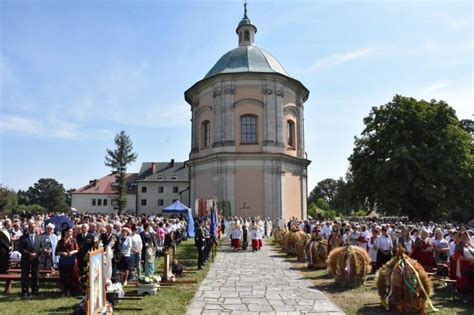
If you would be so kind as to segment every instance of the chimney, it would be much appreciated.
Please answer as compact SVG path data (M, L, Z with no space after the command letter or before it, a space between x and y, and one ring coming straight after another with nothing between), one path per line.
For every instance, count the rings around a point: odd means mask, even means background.
M171 159L170 166L173 167L174 167L174 164L175 160L173 159Z
M89 185L95 186L97 182L97 179L93 179L95 180L90 180L89 183Z
M156 163L151 163L151 171L153 175L156 171Z

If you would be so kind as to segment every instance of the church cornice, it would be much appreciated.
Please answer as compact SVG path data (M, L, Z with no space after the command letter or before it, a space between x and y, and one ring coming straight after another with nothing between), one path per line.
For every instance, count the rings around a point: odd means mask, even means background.
M253 160L257 159L262 160L278 160L282 162L285 162L297 164L306 167L311 163L311 161L303 158L294 157L286 154L280 153L261 153L239 152L220 152L218 153L214 153L201 157L191 159L185 162L187 166L188 165L195 165L212 162L218 160Z
M188 104L193 105L192 99L199 93L208 88L212 88L217 82L227 81L231 81L235 82L235 86L237 86L239 80L257 79L270 80L281 83L294 90L297 94L301 95L301 101L304 102L309 98L309 90L299 81L290 77L277 73L249 72L236 74L232 73L224 73L218 74L210 78L204 79L197 82L184 93L185 99ZM277 96L281 97L285 96L282 88L275 91L272 89L271 93L276 93ZM215 90L212 90L213 96L216 97ZM221 91L219 95L220 95L224 92Z

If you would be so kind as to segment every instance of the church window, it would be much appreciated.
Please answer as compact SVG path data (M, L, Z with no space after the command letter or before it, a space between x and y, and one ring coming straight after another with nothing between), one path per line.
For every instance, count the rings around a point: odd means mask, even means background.
M253 115L244 115L240 117L241 137L241 143L257 143L257 116Z
M288 146L294 148L295 146L295 125L293 121L289 120L287 122L287 142Z
M244 33L244 41L250 41L250 32L247 30L245 30Z
M242 32L239 32L239 43L242 42Z
M208 121L206 121L202 123L202 146L205 147L209 147L210 143L210 122Z

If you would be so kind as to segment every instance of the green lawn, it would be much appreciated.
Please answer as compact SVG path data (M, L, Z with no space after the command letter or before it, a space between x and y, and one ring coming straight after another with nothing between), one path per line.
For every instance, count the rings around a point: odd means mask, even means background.
M306 263L297 262L295 256L289 256L281 250L280 244L269 241L269 245L273 247L283 257L292 264L291 269L300 271L304 277L308 279L314 284L315 288L323 292L326 296L343 310L348 315L358 314L362 315L383 314L395 314L385 310L381 307L379 297L375 285L375 275L370 273L364 285L358 288L352 288L336 284L333 278L328 274L326 270L310 270L306 268ZM430 312L430 314L450 315L453 314L474 314L474 304L464 304L460 301L452 301L451 296L451 288L449 287L438 289L439 284L434 280L434 285L435 289L431 299L435 307L439 309L439 312Z
M153 296L144 296L140 301L132 300L127 300L119 301L113 313L124 314L186 314L187 305L193 297L198 288L199 284L208 272L209 263L205 268L194 273L188 273L183 277L177 280L197 280L197 284L175 285L168 287L162 287L157 295ZM53 285L43 285L40 289L40 295L24 300L20 299L20 283L18 282L13 285L13 293L8 295L0 293L0 314L71 314L79 302L77 298L67 298L62 296L59 288ZM197 266L197 252L194 244L194 240L191 239L181 243L177 248L176 257L187 268L196 270ZM162 273L163 258L156 260L156 272ZM137 289L130 284L125 291L132 293ZM134 308L142 308L144 311L133 311ZM1 287L3 292L4 281Z

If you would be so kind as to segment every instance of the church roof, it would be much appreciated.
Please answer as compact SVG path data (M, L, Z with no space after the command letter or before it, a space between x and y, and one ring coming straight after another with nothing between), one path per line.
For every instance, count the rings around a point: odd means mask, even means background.
M289 77L289 75L275 57L274 57L268 52L253 45L244 45L231 50L222 56L212 68L205 76L204 79L212 77L218 74L227 73L256 72L261 73L278 73Z

